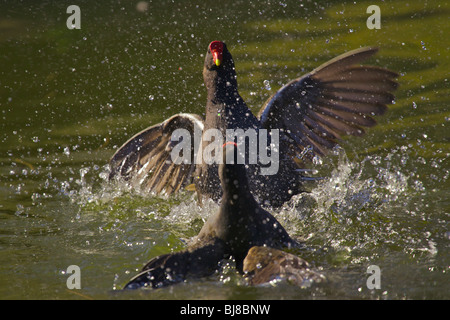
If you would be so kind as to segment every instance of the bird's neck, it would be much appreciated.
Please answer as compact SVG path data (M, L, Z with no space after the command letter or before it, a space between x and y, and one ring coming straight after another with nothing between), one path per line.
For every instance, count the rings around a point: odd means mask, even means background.
M210 70L204 69L204 80L208 94L208 99L217 103L224 102L228 102L235 97L239 96L238 91L237 78L235 70L233 65L227 65L222 68L217 70Z
M226 170L223 175L222 179L225 179L226 183L222 183L223 193L222 201L228 206L235 209L228 212L232 215L237 214L242 214L242 209L246 207L253 207L255 200L248 187L248 183L247 179L246 172L244 165L227 165L235 167L231 170ZM252 213L246 212L245 214L248 216L252 215Z
M208 99L206 105L206 113L205 130L212 128L222 130L225 138L225 129L233 129L240 128L245 129L250 126L247 123L248 119L244 116L250 114L250 111L245 104L237 92L230 92L227 94L221 93L208 95Z
M222 175L223 181L227 183L222 183L223 193L222 201L218 219L222 222L221 237L227 244L227 249L232 256L236 259L237 269L242 269L243 260L255 237L255 227L259 222L257 218L257 213L258 205L249 190L244 166L239 168L233 167L232 172L228 172Z
M234 84L230 79L219 78L215 80L207 86L208 94L207 93L208 100L214 102L215 104L228 103L235 100L238 98L240 98L237 87L236 80L234 80Z

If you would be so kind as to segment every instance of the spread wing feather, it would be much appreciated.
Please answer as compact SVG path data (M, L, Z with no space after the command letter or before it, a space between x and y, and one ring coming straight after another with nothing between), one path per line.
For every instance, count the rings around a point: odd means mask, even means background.
M364 66L358 65L377 52L378 48L362 48L345 53L331 60L305 75L286 84L271 97L266 102L261 109L259 115L262 127L268 129L280 129L297 149L301 150L310 149L307 157L311 159L316 155L321 156L337 145L337 141L344 135L350 135L359 136L365 133L364 128L376 125L376 121L371 116L384 114L388 106L394 99L393 91L399 86L395 79L399 74L383 68L372 66Z
M113 179L120 178L132 184L138 184L145 191L152 191L156 193L166 192L169 195L177 191L188 183L191 179L192 174L195 168L194 155L194 144L191 145L191 153L190 157L192 161L188 163L177 163L176 158L172 159L172 149L183 140L175 141L171 141L172 133L178 129L186 129L192 137L197 129L200 133L203 129L203 121L200 116L193 114L176 114L165 121L143 130L131 138L123 145L119 148L110 160L110 170L109 180Z

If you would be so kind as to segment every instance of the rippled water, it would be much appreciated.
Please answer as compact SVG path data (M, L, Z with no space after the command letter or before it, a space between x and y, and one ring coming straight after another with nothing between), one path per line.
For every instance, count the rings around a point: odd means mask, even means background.
M330 1L325 4L286 2L237 2L235 6L214 10L214 2L202 1L198 6L166 2L150 5L147 13L139 12L132 0L105 5L80 1L83 20L80 30L67 30L65 5L25 1L1 3L0 8L0 101L2 124L0 131L0 299L126 299L131 298L154 299L268 299L327 298L413 299L449 299L449 156L449 47L443 40L449 32L448 5L443 2L423 5L404 1L386 2L382 7L382 29L375 31L365 27L367 2L355 4ZM296 196L281 208L271 211L292 235L305 242L305 249L296 252L326 275L329 282L301 289L286 283L250 288L236 272L231 261L224 262L221 271L207 279L193 280L162 290L127 292L118 291L152 256L185 248L186 240L196 235L205 221L219 206L209 200L200 207L192 193L185 191L173 197L149 196L106 181L108 160L117 148L133 134L178 112L203 112L205 96L201 75L204 53L209 42L216 39L225 39L235 58L241 93L255 113L265 99L284 83L344 51L367 45L381 46L380 54L370 62L398 71L401 75L396 102L364 138L345 139L342 149L324 159L315 167L324 179L309 186L310 192ZM69 265L79 265L81 272L81 290L69 290L66 285ZM369 265L379 265L381 272L381 289L367 289L367 269Z

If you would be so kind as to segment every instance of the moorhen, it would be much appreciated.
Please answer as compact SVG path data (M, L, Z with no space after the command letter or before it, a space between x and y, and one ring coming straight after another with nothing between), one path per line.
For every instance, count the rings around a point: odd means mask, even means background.
M270 254L263 255L263 250L253 250L258 254L252 255L252 247L265 247L279 250L288 247L301 247L300 243L291 238L281 224L267 211L260 207L248 189L248 182L244 164L225 164L219 164L219 174L223 191L220 209L208 219L197 236L184 251L162 255L154 258L146 264L140 273L134 277L125 285L125 289L134 289L142 287L158 288L181 282L188 278L199 278L213 274L219 267L220 261L231 256L235 258L237 270L243 272L244 258L250 266L253 260L254 265L265 256L264 266L270 262ZM233 144L226 144L224 148L223 157L236 157L237 147ZM305 269L306 264L297 264L297 269ZM265 278L256 274L259 284ZM270 273L272 277L276 271L273 267ZM253 271L250 267L247 267L249 274ZM274 255L272 261L280 257ZM282 276L284 270L279 270ZM276 265L275 260L271 265Z
M379 67L358 65L377 52L378 48L361 48L343 54L323 64L309 73L286 84L267 100L257 116L253 115L238 92L234 61L225 43L214 40L209 46L204 62L203 75L207 91L206 115L205 119L195 114L176 114L163 122L152 126L135 135L117 150L110 161L110 179L120 178L149 192L170 194L194 182L198 194L219 200L222 192L217 172L217 164L203 161L196 165L198 155L202 153L210 142L203 135L201 143L190 147L190 161L178 163L171 158L171 152L182 140L172 141L171 137L176 129L186 129L192 136L205 134L210 129L219 129L225 140L225 130L230 129L279 130L279 144L276 149L279 153L278 171L274 174L260 174L261 164L248 165L246 169L250 190L262 205L280 206L294 195L304 191L304 163L316 156L322 156L337 145L338 140L345 135L361 136L364 132L363 127L373 127L376 123L372 116L384 114L394 97L391 92L399 86L395 79L398 73Z

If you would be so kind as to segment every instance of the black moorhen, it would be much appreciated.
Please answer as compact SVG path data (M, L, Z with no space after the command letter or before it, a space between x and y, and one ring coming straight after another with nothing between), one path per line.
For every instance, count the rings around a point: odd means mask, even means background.
M298 243L291 238L279 222L268 212L260 207L248 189L248 183L244 164L219 164L219 174L223 191L220 209L206 221L199 234L190 244L186 250L180 252L162 255L153 259L145 265L141 272L133 278L126 284L125 289L133 289L142 287L159 288L183 281L188 278L198 278L213 274L219 267L219 262L223 259L231 256L235 258L237 269L242 272L244 258L251 261L252 257L248 255L249 249L254 246L265 246L280 249L288 247L299 247ZM223 157L231 159L237 155L237 147L232 144L226 144L224 148Z
M207 91L206 119L194 114L177 114L163 122L148 128L135 135L119 148L110 161L110 179L119 177L150 192L171 194L186 185L194 183L199 194L219 200L222 192L217 171L217 164L208 164L204 161L200 164L195 164L196 157L204 151L209 142L205 141L197 145L192 144L190 162L177 164L171 157L171 152L181 140L177 142L171 140L172 133L177 129L186 129L193 137L195 133L204 134L209 129L219 129L225 137L225 129L256 129L279 130L279 168L276 174L268 175L260 174L261 164L246 166L250 190L262 205L280 206L294 195L304 191L303 183L304 177L301 168L304 164L304 160L311 160L315 156L322 156L337 145L337 141L344 135L360 136L365 133L363 127L372 127L377 123L371 116L384 114L394 97L391 92L397 88L398 84L395 79L399 74L380 67L359 65L377 52L378 48L360 48L341 55L323 64L309 73L286 84L267 100L261 109L257 117L253 115L238 92L234 61L224 42L214 41L208 47L203 70L203 76Z

